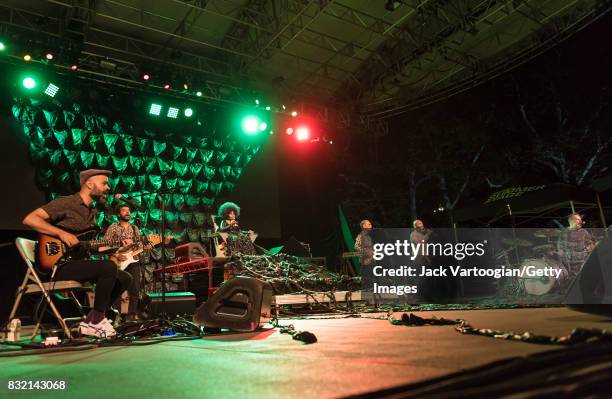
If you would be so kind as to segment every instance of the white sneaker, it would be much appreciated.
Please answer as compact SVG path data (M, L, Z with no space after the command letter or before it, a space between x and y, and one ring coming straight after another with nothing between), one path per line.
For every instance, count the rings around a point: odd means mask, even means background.
M79 325L79 332L83 335L94 336L98 338L109 338L115 336L116 332L111 323L107 318L105 318L97 324L82 322Z

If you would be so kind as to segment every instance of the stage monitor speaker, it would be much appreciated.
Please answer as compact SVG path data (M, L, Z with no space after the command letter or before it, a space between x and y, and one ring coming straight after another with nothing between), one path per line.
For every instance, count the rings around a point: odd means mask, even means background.
M257 279L246 277L236 277L228 280L204 303L198 307L194 315L194 322L207 328L218 329L224 328L236 331L251 332L259 328L269 321L271 317L272 288L270 284Z
M210 257L205 248L199 243L195 242L192 242L175 247L177 248L174 249L175 262L183 262Z
M170 317L189 315L194 314L196 303L196 296L190 292L166 292L165 302L166 314ZM144 301L145 310L149 318L153 318L161 314L162 310L162 293L152 293L147 295Z
M612 305L612 238L604 238L597 246L590 255L570 287L565 299L565 303L569 305L577 305L586 309L585 305L605 305L607 312L603 313L610 313L610 308Z

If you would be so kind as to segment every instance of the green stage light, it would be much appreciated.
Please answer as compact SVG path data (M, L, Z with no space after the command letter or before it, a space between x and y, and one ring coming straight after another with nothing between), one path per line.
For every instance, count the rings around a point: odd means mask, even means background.
M267 123L265 122L261 122L259 125L259 130L261 131L265 131L267 128Z
M167 117L170 118L176 119L178 117L179 109L174 107L169 107L167 114Z
M244 133L251 135L257 134L258 132L258 126L260 122L258 118L254 116L247 116L243 118L242 123L242 129Z
M186 108L184 111L185 118L186 117L191 117L193 114L193 110L190 108Z
M59 90L59 87L53 84L54 83L49 83L49 84L43 93L51 97L55 97Z
M2 42L0 42L0 51L4 51L6 48L4 43Z
M160 115L162 106L158 104L153 103L150 107L149 114L153 115L158 116Z
M23 86L27 89L31 89L35 88L36 84L36 80L31 77L25 77L22 82Z
M204 94L200 91L197 91L196 94L196 96L200 97Z

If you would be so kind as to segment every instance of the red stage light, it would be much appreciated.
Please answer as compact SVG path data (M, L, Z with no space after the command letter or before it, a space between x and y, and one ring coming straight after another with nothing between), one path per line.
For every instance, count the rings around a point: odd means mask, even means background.
M164 84L163 88L166 89L170 89L170 84L166 83L167 84Z
M310 132L308 128L306 127L299 127L297 130L297 140L300 141L305 141L309 139L310 137Z
M70 69L73 71L77 71L78 69L78 65L76 64L72 64Z
M290 127L286 129L286 134L289 135L293 134L294 130L292 127Z
M52 53L46 53L45 58L48 60L52 60L54 57Z
M148 81L150 79L150 75L148 74L144 74L143 76L143 80Z

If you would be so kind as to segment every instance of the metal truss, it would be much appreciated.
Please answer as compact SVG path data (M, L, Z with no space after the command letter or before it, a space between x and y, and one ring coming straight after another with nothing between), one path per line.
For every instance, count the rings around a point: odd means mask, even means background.
M590 0L552 1L508 0L504 1L434 0L417 9L417 14L401 27L403 37L397 41L389 40L363 64L357 79L347 83L338 92L338 98L355 99L361 111L375 118L388 117L429 104L470 88L521 64L549 48L610 10L609 3Z

